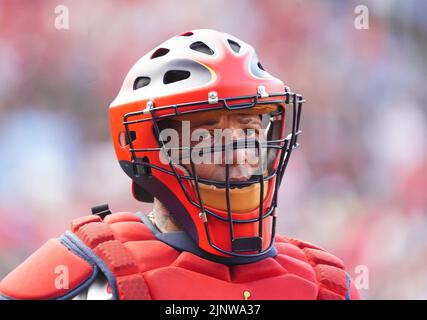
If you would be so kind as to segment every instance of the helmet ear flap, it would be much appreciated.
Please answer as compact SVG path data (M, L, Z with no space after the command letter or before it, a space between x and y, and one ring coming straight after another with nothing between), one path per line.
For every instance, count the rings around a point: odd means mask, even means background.
M152 195L139 185L133 181L132 182L132 193L135 199L139 201L148 203L152 203L154 202L154 198Z

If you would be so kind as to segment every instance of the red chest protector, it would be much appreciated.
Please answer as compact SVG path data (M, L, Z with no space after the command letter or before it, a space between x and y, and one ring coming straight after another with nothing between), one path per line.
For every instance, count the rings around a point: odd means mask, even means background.
M0 297L15 299L69 299L86 289L94 280L100 271L107 277L114 299L211 299L351 299L358 298L358 294L344 269L342 261L318 247L293 239L276 236L274 250L270 255L256 262L232 265L212 261L199 256L198 252L180 250L179 246L185 247L189 240L183 232L159 234L144 214L122 213L108 215L104 220L95 215L82 217L72 222L71 230L59 238L50 240L6 277L0 284ZM67 276L66 283L61 276ZM68 274L61 274L65 269Z

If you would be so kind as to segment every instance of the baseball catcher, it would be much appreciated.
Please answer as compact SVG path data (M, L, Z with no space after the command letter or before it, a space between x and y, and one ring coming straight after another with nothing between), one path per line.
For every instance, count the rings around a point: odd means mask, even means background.
M276 234L278 191L291 155L298 146L303 99L262 66L252 46L229 34L210 30L194 30L173 37L146 54L131 68L116 98L109 107L112 140L120 166L131 179L133 196L139 201L153 203L152 213L126 212L111 213L107 205L92 207L92 214L75 219L69 230L56 239L52 238L0 282L0 298L5 299L241 299L358 299L359 295L341 260L316 245Z

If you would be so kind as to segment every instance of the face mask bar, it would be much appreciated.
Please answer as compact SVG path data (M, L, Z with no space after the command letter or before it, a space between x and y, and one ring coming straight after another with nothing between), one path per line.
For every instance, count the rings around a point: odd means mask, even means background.
M210 101L203 101L155 108L153 103L147 105L146 110L128 113L124 116L124 122L125 132L131 154L135 177L148 170L155 169L171 175L175 176L188 201L200 210L199 217L202 221L209 245L224 254L237 257L254 257L259 256L269 251L274 243L276 220L275 210L277 203L278 190L291 155L293 150L300 146L296 140L301 133L300 124L302 105L305 101L301 95L291 92L286 87L284 93L270 94L268 99L262 99L260 95L252 96L243 96L217 100L219 105L208 109L202 108L190 111L185 111L185 107L206 106ZM189 175L182 175L178 173L176 167L166 150L158 124L160 120L182 115L193 114L214 110L237 110L248 109L261 104L278 104L282 110L279 114L284 115L286 106L292 106L292 121L291 132L284 138L268 140L264 144L256 140L256 149L260 155L262 148L272 148L277 150L275 161L279 158L276 168L266 176L260 174L256 181L248 181L230 182L230 164L225 165L225 182L199 178L191 154L197 148L189 147L181 147L177 149L190 151L190 163L191 171ZM230 197L230 188L252 185L259 182L260 194L259 216L251 219L244 219L234 220L231 210ZM227 211L227 217L221 216L204 207L198 183L211 184L225 188ZM152 121L154 131L157 137L159 148L148 148L134 149L129 127L145 121ZM208 217L221 220L228 224L232 248L231 252L214 244L210 233ZM170 169L168 170L137 157L137 152L163 152L167 159ZM245 237L235 238L234 225L241 223L258 223L258 235L254 237ZM264 212L264 182L276 177L271 206ZM268 247L262 251L263 229L263 220L272 216L271 235ZM197 201L192 198L184 185L183 180L189 180L193 182ZM171 114L156 116L156 111L171 110ZM131 118L148 114L152 116L141 119L129 120ZM233 104L233 101L248 100L249 98L251 102ZM244 254L239 252L255 252ZM238 149L233 145L233 150ZM221 146L222 152L225 146ZM213 149L214 153L219 149ZM276 100L271 100L272 96Z

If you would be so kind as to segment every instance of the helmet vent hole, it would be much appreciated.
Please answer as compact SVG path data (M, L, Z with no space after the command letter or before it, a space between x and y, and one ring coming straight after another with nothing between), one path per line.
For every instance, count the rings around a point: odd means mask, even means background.
M158 49L152 54L150 59L152 59L160 57L166 55L170 50L166 48L160 48Z
M258 62L257 65L260 69L265 71L264 67L262 66L260 62Z
M184 33L183 33L179 36L192 36L193 34L193 32L186 32Z
M212 55L214 54L214 51L208 46L204 43L200 41L199 41L192 43L190 46L191 49L205 54Z
M121 147L124 147L128 145L133 141L136 140L136 132L134 131L128 131L128 136L125 131L121 131L119 135L119 142Z
M239 53L241 46L236 42L232 40L229 39L227 40L231 48L235 53Z
M143 87L147 86L151 81L150 77L138 77L134 82L133 89L136 90Z
M184 80L190 77L190 73L189 71L181 70L169 70L164 74L163 81L164 84L168 84Z

